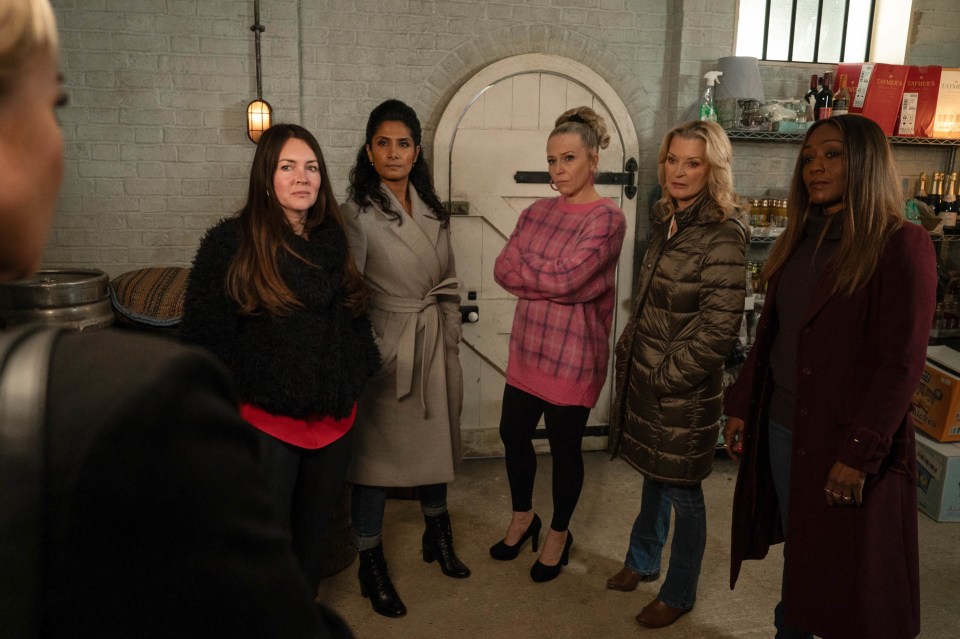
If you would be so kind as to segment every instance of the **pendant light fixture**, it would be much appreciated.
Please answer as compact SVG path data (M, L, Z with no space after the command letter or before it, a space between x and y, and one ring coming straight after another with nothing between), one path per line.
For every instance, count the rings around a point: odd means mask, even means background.
M256 71L257 95L256 99L250 102L247 107L247 125L248 137L252 142L257 143L263 132L271 126L272 114L272 108L262 97L261 60L260 35L265 29L260 22L260 0L254 0L255 14L255 24L249 28L255 35Z

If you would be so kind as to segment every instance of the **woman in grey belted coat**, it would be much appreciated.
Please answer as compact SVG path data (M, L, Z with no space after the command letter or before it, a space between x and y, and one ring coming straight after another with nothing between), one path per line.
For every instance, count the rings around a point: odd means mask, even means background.
M422 538L423 559L428 562L437 559L445 576L466 578L471 572L454 554L450 521L446 503L447 483L454 478L454 466L460 457L459 424L463 390L458 348L460 336L459 289L450 242L448 215L435 193L421 149L421 127L415 112L403 102L388 100L375 108L368 119L365 144L350 175L349 201L343 207L350 246L372 294L369 310L382 360L380 371L370 380L359 401L353 459L348 477L353 484L352 514L360 558L359 576L362 594L369 597L376 613L397 617L407 612L389 577L380 541L387 487L417 487L427 527Z

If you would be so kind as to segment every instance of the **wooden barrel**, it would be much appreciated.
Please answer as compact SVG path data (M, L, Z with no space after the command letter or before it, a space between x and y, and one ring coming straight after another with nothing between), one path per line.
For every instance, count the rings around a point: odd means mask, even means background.
M4 328L31 323L65 326L78 330L105 328L114 322L114 316L109 296L109 277L101 270L41 270L32 278L10 282L0 283L0 327Z

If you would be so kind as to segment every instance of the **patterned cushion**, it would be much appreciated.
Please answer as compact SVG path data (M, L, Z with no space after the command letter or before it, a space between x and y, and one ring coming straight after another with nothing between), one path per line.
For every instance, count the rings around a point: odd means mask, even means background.
M140 269L122 274L112 280L110 284L110 298L117 315L118 321L145 325L155 327L170 327L179 324L183 314L184 296L190 269L179 267L157 267Z

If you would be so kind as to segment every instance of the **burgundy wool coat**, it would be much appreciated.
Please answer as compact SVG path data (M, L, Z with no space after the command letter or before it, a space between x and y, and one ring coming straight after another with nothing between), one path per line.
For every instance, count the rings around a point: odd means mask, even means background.
M789 538L784 561L785 622L825 638L874 639L914 637L920 632L915 438L908 405L920 379L936 298L935 254L928 232L907 222L889 240L873 277L850 297L830 294L828 283L822 278L812 294L796 349L797 387L787 531L782 530L768 461L766 420L772 385L769 356L777 325L772 301L778 293L778 276L771 280L768 295L769 305L761 315L755 344L725 402L725 414L745 419L744 445L734 497L731 562L731 589L735 585L743 559L763 559L771 545ZM837 460L867 473L862 507L830 507L823 491L830 469Z

